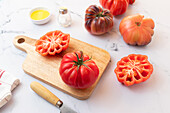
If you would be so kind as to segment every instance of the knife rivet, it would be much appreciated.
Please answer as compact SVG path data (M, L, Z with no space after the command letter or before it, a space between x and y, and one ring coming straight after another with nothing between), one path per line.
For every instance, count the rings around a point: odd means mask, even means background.
M63 104L63 103L60 99L56 104L56 105L59 109Z

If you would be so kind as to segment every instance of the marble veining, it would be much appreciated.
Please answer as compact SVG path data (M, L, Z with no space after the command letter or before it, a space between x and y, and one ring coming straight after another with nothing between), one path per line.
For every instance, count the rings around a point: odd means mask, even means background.
M8 30L0 30L0 35L5 34L13 33L18 34L25 34L25 32L24 31L20 31Z
M14 74L21 79L21 84L13 93L13 98L7 105L0 109L0 113L50 113L59 113L59 109L50 104L42 99L31 90L29 86L32 81L39 81L25 73L22 69L22 64L28 54L15 48L12 42L15 36L20 35L25 35L37 39L47 32L53 30L57 29L70 34L73 37L88 43L104 49L110 53L111 61L90 98L86 100L78 100L42 82L39 82L46 87L61 99L66 104L77 111L79 113L150 113L169 113L170 111L169 107L170 93L170 79L169 62L170 54L169 50L170 38L170 20L169 22L170 15L168 15L170 8L168 5L170 0L165 0L161 3L157 0L153 1L145 0L136 0L135 5L130 5L126 13L122 15L114 17L114 26L111 31L101 36L93 36L86 31L84 27L84 17L86 8L90 5L96 4L99 5L98 0L90 1L92 0L35 0L0 0L0 67ZM150 61L154 67L154 71L150 78L146 82L129 87L125 87L119 83L114 72L117 62L123 57L133 53L138 54L143 54L148 55ZM154 19L155 23L154 35L150 44L146 46L142 47L130 46L125 43L119 32L119 22L126 16L130 15L140 13L146 16ZM48 8L52 11L53 17L50 22L44 25L34 25L29 18L29 10L37 6L44 6ZM65 6L70 10L73 22L71 26L67 28L60 27L57 21L58 7Z

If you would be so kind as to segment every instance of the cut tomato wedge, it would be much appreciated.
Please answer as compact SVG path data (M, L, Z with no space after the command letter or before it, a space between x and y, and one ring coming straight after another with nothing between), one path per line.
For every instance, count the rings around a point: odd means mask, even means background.
M114 71L116 74L118 81L126 85L126 86L130 86L131 85L140 83L145 81L149 78L153 71L153 67L151 63L148 61L148 57L145 55L135 54L131 54L127 56L122 58L120 61L118 61L116 69Z
M54 31L52 31L47 33L40 38L40 39L36 41L36 45L35 43L36 48L35 50L43 56L45 56L49 54L50 55L55 55L57 52L57 54L61 52L62 51L66 50L68 47L70 39L70 35L69 34L65 34L62 32L58 30Z

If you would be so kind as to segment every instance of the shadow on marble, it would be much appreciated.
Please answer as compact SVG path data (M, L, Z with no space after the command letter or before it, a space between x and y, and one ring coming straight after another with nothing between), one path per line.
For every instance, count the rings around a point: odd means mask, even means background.
M144 82L130 86L127 88L130 90L137 93L148 92L155 91L159 88L161 87L160 83L159 79L160 81L160 76L154 71L149 79ZM162 80L161 82L163 82Z

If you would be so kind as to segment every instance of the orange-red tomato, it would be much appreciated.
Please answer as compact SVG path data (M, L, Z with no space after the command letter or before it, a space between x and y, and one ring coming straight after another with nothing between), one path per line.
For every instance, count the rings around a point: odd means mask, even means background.
M133 4L135 1L136 0L129 0L129 4Z
M113 28L114 23L113 20L113 16L110 12L110 11L106 9L102 9L101 7L94 5L92 5L88 7L86 11L85 18L85 28L92 34L96 35L100 35L105 33L109 31Z
M52 31L47 33L40 38L41 39L37 40L35 45L36 47L36 51L42 55L43 56L45 56L49 54L50 55L55 55L56 53L60 53L62 51L67 49L69 44L70 39L70 35L69 34L65 34L60 31L56 30L57 31Z
M151 63L148 61L148 57L145 55L135 54L131 54L126 57L123 57L117 64L117 66L115 70L114 71L116 74L117 78L119 81L120 82L126 85L126 86L130 86L131 85L140 83L145 81L149 78L153 71L153 67Z
M100 4L104 7L103 8L109 9L110 11L114 16L124 14L125 13L127 9L129 4L129 0L99 0Z
M97 79L99 74L99 70L97 66L94 61L89 58L89 56L85 55L84 56L82 51L78 51L73 53L68 53L64 55L60 65L59 72L62 79L66 84L74 88L83 89L88 88L94 84Z
M146 45L151 42L151 39L154 33L154 29L153 31L155 25L153 20L150 18L145 18L144 20L144 16L139 14L135 15L126 17L122 20L120 24L119 29L120 32L123 37L124 41L128 44L133 45L140 45L138 46Z

